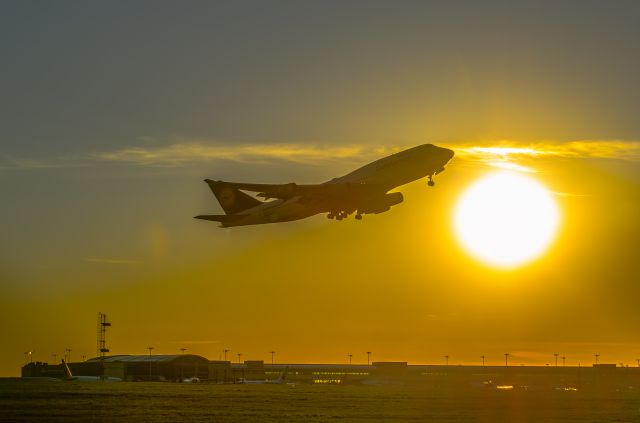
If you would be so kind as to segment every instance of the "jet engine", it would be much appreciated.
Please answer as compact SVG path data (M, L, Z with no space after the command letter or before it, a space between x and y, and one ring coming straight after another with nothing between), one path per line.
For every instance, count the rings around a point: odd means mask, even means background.
M364 214L377 214L382 213L387 211L394 205L401 203L403 200L403 195L399 191L394 193L386 194L383 196L373 198L358 208L358 212Z

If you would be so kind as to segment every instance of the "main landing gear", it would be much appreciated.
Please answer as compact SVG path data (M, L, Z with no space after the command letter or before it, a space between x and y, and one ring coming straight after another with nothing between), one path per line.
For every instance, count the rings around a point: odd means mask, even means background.
M339 212L331 212L327 214L327 218L330 219L334 219L340 221L347 218L349 215L349 213L345 211L341 211ZM362 214L358 213L356 213L355 218L358 220L362 220Z
M427 185L428 183L428 186L432 187L436 184L435 183L433 180L433 175L429 175L428 177L429 179Z

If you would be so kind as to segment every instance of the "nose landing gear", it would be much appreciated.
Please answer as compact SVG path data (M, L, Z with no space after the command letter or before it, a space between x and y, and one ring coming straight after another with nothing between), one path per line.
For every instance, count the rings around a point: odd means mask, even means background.
M427 185L428 183L428 186L432 187L436 184L435 183L433 180L433 175L429 175L428 177L429 179Z

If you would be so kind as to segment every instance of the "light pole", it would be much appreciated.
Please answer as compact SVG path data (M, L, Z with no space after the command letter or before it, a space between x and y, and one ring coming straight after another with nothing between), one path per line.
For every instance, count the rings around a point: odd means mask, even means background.
M237 353L238 361L239 364L241 364L241 359L242 353Z
M224 350L223 348L224 360L225 361L227 361L227 353L231 350L227 348L225 348Z
M184 380L184 360L180 360L180 369L181 371L180 382L183 382ZM187 348L182 347L181 349L180 347L181 354L184 355L184 354L187 349Z
M71 361L71 351L73 351L69 348L68 348L65 350L67 354L66 357L67 364L68 363L72 362Z
M503 354L505 355L505 367L508 367L508 357L511 355L508 353Z
M85 361L86 359L86 355L82 355L82 360Z
M147 347L147 348L149 351L149 381L151 380L152 376L152 360L151 356L152 354L152 350L155 348L152 346Z
M485 364L485 355L483 355L479 357L482 359L482 365L484 368Z
M445 360L445 365L448 366L449 356L447 355L444 356Z
M596 354L594 355L595 357L595 364L598 365L599 363L599 358L600 354Z
M32 355L32 351L26 351L25 353L24 351L25 359L25 364L27 364L31 362L33 362Z
M565 367L565 364L566 356L562 356L562 359L563 367Z
M349 365L352 365L352 358L353 354L348 354L349 361Z
M371 351L368 351L366 352L367 356L367 365L370 365L370 359Z
M270 351L271 357L271 363L273 366L274 362L274 356L276 352L274 351Z
M559 353L554 353L555 361L555 366L557 369L558 365L558 359Z
M640 358L638 358L636 359L638 366L639 368L640 366Z

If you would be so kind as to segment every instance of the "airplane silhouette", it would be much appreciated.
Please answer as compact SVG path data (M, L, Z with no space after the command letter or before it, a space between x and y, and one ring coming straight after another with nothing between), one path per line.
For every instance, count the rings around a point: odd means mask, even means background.
M403 195L399 192L388 193L395 188L428 176L428 186L434 186L433 176L444 171L444 167L455 154L452 150L428 144L424 144L385 157L368 164L346 175L321 184L299 185L294 183L282 184L256 184L205 180L226 214L222 215L199 215L194 218L219 222L221 227L230 227L292 221L309 217L321 213L327 213L327 218L341 220L355 212L355 218L361 220L363 214L376 214L388 211L391 207L403 201ZM264 202L242 191L257 192Z

